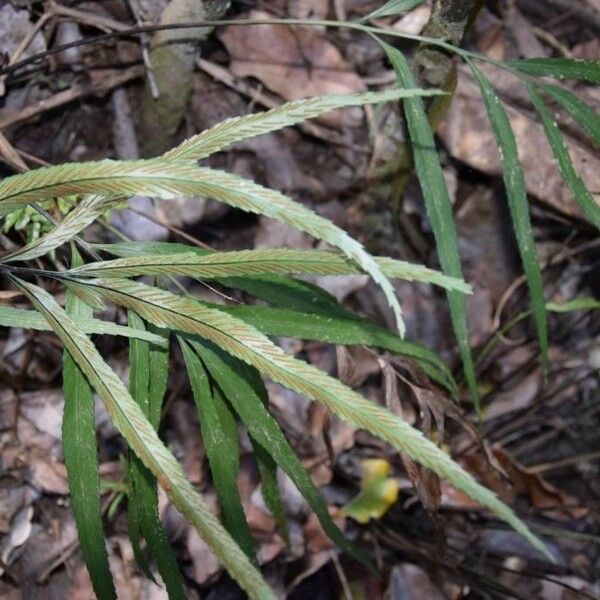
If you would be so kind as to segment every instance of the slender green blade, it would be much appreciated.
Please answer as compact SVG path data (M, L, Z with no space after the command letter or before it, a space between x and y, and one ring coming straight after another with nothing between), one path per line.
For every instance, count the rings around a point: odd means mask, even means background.
M65 400L62 429L64 457L68 475L72 506L82 551L95 593L99 600L107 600L116 599L116 592L110 570L103 532L100 499L100 481L96 439L94 402L91 388L85 376L69 352L65 350L63 358L63 388ZM73 294L68 292L66 309L69 314L82 317L91 317L92 309ZM74 264L81 260L74 250L73 254Z
M334 313L314 314L291 309L244 305L220 306L218 308L248 323L266 335L273 336L280 336L319 341L336 344L372 346L402 356L408 357L416 361L428 376L448 389L453 395L457 395L457 388L450 371L446 364L438 358L436 354L420 344L401 339L396 334L349 313L340 316Z
M600 308L600 301L590 297L578 297L562 303L548 303L547 306L548 311L558 313L566 313L578 311L596 310Z
M281 496L277 479L277 463L274 459L257 441L249 431L248 433L261 478L261 489L264 501L276 521L277 530L285 542L289 544L289 533L286 512ZM244 373L247 382L268 410L268 394L260 375L256 370L243 364L239 363L243 370L237 373Z
M437 355L418 343L403 340L392 332L369 322L345 309L336 299L321 288L306 282L282 276L268 275L264 276L218 278L218 282L224 286L242 290L281 308L276 310L260 306L220 307L249 323L267 335L292 337L322 341L339 344L360 344L372 346L414 359L432 379L447 389L454 397L458 398L458 389L451 371ZM116 256L134 257L149 253L173 254L189 252L190 247L184 244L161 242L142 242L139 248L137 244L121 243L94 246L98 250L104 250ZM194 252L204 256L209 252L195 247Z
M155 478L145 466L141 471L144 480L141 486L139 480L135 489L142 490L146 497L145 501L140 504L144 506L153 507L153 514L148 527L142 519L142 531L150 549L155 558L159 572L166 586L170 598L185 598L185 588L175 555L168 541L166 534L158 516L158 501ZM149 366L147 416L154 429L158 430L162 412L162 407L168 384L169 364L169 332L149 324L148 329L165 341L164 345L148 345L148 361Z
M138 462L140 468L134 466L133 477L133 490L139 510L143 511L139 520L142 533L155 560L158 570L167 590L169 599L185 600L187 596L182 576L174 553L158 515L158 500L155 477L137 458L133 459Z
M317 516L325 532L338 546L363 563L369 562L360 550L350 543L333 521L329 514L327 504L288 442L278 424L268 411L262 398L256 391L256 372L243 362L234 358L207 341L191 341L193 346L226 396L253 438L277 463L289 476Z
M600 208L595 200L574 168L568 149L557 125L542 99L533 86L529 85L528 89L531 100L540 117L548 140L562 176L572 192L577 202L585 215L596 227L600 228Z
M149 324L148 329L154 334L164 339L164 345L150 345L149 350L150 373L149 384L149 410L148 417L155 430L158 430L161 418L163 405L168 384L169 370L169 332Z
M147 558L141 547L142 534L142 523L148 512L153 513L154 509L154 498L151 492L148 497L149 486L145 486L146 480L144 471L144 466L134 453L130 451L130 458L128 472L129 489L128 504L128 532L136 562L139 567L149 579L154 580ZM130 372L129 391L147 417L148 411L149 348L147 343L137 340L131 340L129 347L129 362ZM128 323L131 328L141 330L145 329L141 318L132 311L128 311ZM149 507L144 503L149 499Z
M139 545L140 533L144 537L151 553L154 557L160 574L170 598L184 600L186 596L184 583L176 559L158 515L158 497L155 477L135 454L131 452L129 470L130 479L129 514L129 530L136 559L141 568L149 575L147 562ZM130 343L129 361L130 365L130 393L142 410L145 416L150 418L151 410L150 398L151 392L151 352L150 345L144 341L132 339ZM144 321L131 309L128 313L129 326L136 329L145 329ZM160 387L153 395L161 394L164 388ZM159 426L157 422L152 424L155 429Z
M202 433L202 437L207 455L213 480L222 509L222 519L228 531L252 561L256 562L254 545L242 505L237 486L237 479L240 469L238 434L235 417L218 389L211 385L208 374L200 358L183 338L179 337L179 340L198 413Z
M170 253L166 254L159 253L91 263L69 271L79 276L84 275L104 277L128 277L146 275L174 275L195 277L201 279L215 279L234 276L249 276L267 274L289 274L342 275L360 273L360 268L341 253L326 251L279 248L207 253L198 253L190 250L177 254ZM471 289L469 285L462 281L421 265L389 258L381 257L374 260L387 277L435 284L447 289L470 293Z
M447 275L462 279L462 272L452 205L435 145L433 133L429 124L424 104L421 98L409 98L404 101L404 111L410 137L416 171L424 197L427 213L434 233L439 260L443 270ZM479 410L479 396L474 366L469 341L465 299L462 293L450 290L447 294L454 331L458 342L465 375L471 396ZM386 53L395 71L399 84L409 88L415 85L414 77L406 60L400 51L386 43L378 40Z
M397 449L443 477L447 478L456 486L506 521L541 551L546 552L545 547L513 512L491 492L477 482L444 452L420 432L384 408L373 403L322 371L287 354L254 328L220 310L206 307L188 297L180 297L162 290L124 279L102 279L73 281L72 285L92 288L107 300L134 310L143 318L159 326L197 335L214 343L228 353L253 366L273 380L325 405L342 418L390 443Z
M320 314L326 316L336 315L342 317L350 316L359 319L358 315L353 315L339 303L335 297L316 285L289 277L273 275L264 275L252 277L236 277L220 278L217 282L229 288L241 290L257 298L264 300L270 304L310 314Z
M251 598L260 600L276 598L258 571L222 526L200 495L187 479L180 465L158 437L152 426L118 377L102 358L93 344L77 327L75 323L44 289L9 275L13 284L28 297L36 309L42 313L105 404L108 413L116 427L125 438L130 446L149 468L157 479L175 506L193 525L214 554Z
M543 369L547 372L548 364L548 329L542 275L535 249L535 242L530 220L524 176L520 162L514 133L506 113L490 82L470 60L469 65L479 85L499 151L502 164L504 181L513 227L527 280L530 294L532 310L540 346Z
M150 377L149 344L140 340L132 339L129 344L129 359L130 375L129 390L131 395L136 401L146 416L149 414L149 381ZM134 311L129 310L127 314L128 322L129 327L133 329L145 330L144 322Z
M160 347L165 345L165 338L153 333L134 329L111 322L95 319L88 316L81 316L73 313L72 317L81 331L87 334L94 334L120 336L148 341L154 346ZM31 329L42 331L51 330L45 318L36 311L6 306L0 306L0 327Z
M373 11L361 19L362 21L389 16L397 15L411 10L417 6L423 3L423 0L389 0L384 5Z
M130 540L135 561L137 565L147 578L155 582L149 563L148 559L141 546L142 542L142 513L143 497L144 493L142 488L143 484L138 480L142 478L140 471L140 466L135 466L136 456L131 453L128 468L128 500L127 515L128 535Z
M48 324L44 317L36 311L8 306L0 305L0 326L8 328L19 328L39 330L43 331L50 329ZM80 323L84 320L73 313L73 318ZM87 318L86 321L90 322L92 318Z
M389 101L417 95L430 96L440 95L439 90L406 90L392 89L379 92L367 92L344 95L329 95L297 100L283 104L268 111L250 114L225 120L212 127L188 139L162 156L163 160L199 160L220 151L234 143L246 139L271 132L300 123L335 109ZM423 0L399 0L404 4L418 4Z
M271 303L307 313L318 312L329 315L336 312L342 316L349 314L339 303L336 299L321 288L309 283L282 276L269 275L271 276L237 277L220 278L216 281L227 287L239 289ZM105 251L115 256L126 257L137 257L144 254L159 253L163 254L170 253L174 254L192 251L200 255L206 255L210 251L200 248L191 248L186 244L167 242L147 242L125 243L97 244L93 248Z
M583 59L555 58L530 58L511 61L507 64L511 67L526 74L536 76L548 76L559 80L572 79L598 84L600 84L600 61Z
M280 491L277 476L277 463L271 454L270 454L250 435L250 439L260 475L261 481L261 491L266 507L268 508L276 522L277 531L287 545L290 543L289 530L287 517Z
M549 95L571 116L582 129L586 131L596 144L600 146L600 115L591 107L569 90L559 86L539 82L536 86Z

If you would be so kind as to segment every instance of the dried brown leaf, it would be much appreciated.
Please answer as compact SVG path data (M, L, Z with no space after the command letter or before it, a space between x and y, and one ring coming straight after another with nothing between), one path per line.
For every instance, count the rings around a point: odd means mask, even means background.
M589 511L574 497L561 491L539 475L521 464L502 448L497 447L492 450L494 455L506 472L517 493L526 494L530 499L534 507L544 510L544 516L560 521L581 518L587 515Z
M241 77L252 76L259 80L268 88L288 100L327 94L346 94L365 90L365 85L359 76L355 73L336 47L325 38L323 33L311 28L294 28L284 25L265 24L242 27L227 27L220 35L221 40L226 46L231 58L230 68L233 74ZM321 119L332 126L359 126L362 114L361 110L353 108L341 113L337 111ZM271 15L262 11L253 11L247 16L252 19L269 19Z
M463 460L463 466L483 483L487 487L492 490L507 504L512 504L519 495L526 496L535 508L543 511L544 516L559 521L566 521L585 517L589 511L574 497L561 491L532 470L521 464L503 448L496 445L492 450L492 455L507 476L502 476L490 463L481 451L466 456ZM472 501L461 492L442 481L442 505L466 509L472 509L476 508Z

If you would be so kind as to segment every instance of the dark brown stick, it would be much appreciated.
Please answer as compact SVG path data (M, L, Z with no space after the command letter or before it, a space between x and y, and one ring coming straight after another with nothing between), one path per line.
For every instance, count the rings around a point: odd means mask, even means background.
M129 68L122 72L107 77L97 82L92 82L76 85L66 90L28 106L21 110L9 114L3 118L0 118L0 131L17 123L24 121L44 112L48 111L78 99L92 95L103 95L112 89L132 80L144 76L144 69L141 65Z

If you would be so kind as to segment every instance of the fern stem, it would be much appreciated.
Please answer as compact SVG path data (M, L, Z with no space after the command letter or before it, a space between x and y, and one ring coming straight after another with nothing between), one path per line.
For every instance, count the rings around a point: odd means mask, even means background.
M11 274L30 275L44 277L50 277L58 279L63 279L67 278L61 272L42 269L23 267L1 263L0 264L0 273L7 274Z

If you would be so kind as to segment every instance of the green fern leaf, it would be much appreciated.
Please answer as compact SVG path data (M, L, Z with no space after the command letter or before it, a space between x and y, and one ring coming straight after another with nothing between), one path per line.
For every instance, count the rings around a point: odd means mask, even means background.
M513 225L530 292L532 309L541 351L541 358L544 371L548 369L548 332L542 276L535 250L535 243L529 215L524 175L519 159L515 137L507 115L489 81L473 63L469 61L469 65L480 87L488 115L498 147L503 168L503 176Z
M434 137L429 124L424 104L420 97L405 99L404 110L410 137L416 171L423 194L427 212L435 237L439 260L444 272L450 276L462 279L462 271L452 205L436 150ZM454 329L457 339L463 364L463 368L472 399L479 410L479 395L472 356L469 341L465 297L457 291L449 291L447 295ZM382 41L378 40L395 70L399 84L408 88L415 86L414 76L405 58L399 50Z
M147 563L139 544L141 534L145 538L149 550L155 558L159 573L166 587L170 600L184 600L186 596L184 583L176 559L158 515L158 497L155 478L142 461L131 452L129 468L130 491L129 500L129 532L135 557L140 567L151 577ZM156 391L152 388L151 349L149 343L139 340L131 340L129 351L130 373L130 393L150 421L151 409L151 396L160 396L152 400L161 404L164 387L159 385ZM146 329L143 321L134 311L128 311L128 323L134 329ZM156 431L158 427L158 420L151 424ZM166 355L168 361L168 353L164 351L160 355Z
M146 275L174 275L187 276L203 279L211 279L235 276L249 276L265 274L289 274L342 275L362 272L355 264L339 253L323 251L284 249L247 250L227 252L199 253L187 246L187 252L179 254L153 254L102 262L89 263L71 271L72 274L105 277L128 277ZM420 265L384 257L380 258L375 257L375 261L386 277L436 284L447 289L470 293L472 288L463 281Z
M571 190L577 202L585 215L596 227L600 229L600 208L595 200L574 168L567 146L554 119L533 86L529 85L528 89L531 100L541 119L545 133L563 178Z
M82 551L95 593L99 600L109 600L116 599L116 592L110 570L102 526L100 499L100 480L96 438L94 401L91 388L86 378L69 352L65 350L63 360L63 388L65 401L63 417L62 432L64 457L69 479L69 487L72 506ZM91 317L92 309L71 293L67 293L66 310L68 314L79 317ZM74 264L78 264L80 260L78 253L73 252Z
M583 59L557 58L532 58L528 59L522 59L508 62L509 66L525 74L536 76L548 76L559 80L572 79L598 84L600 84L600 61Z
M256 562L254 545L238 491L237 482L240 466L237 424L233 413L219 390L211 385L208 374L201 360L183 338L179 337L179 341L182 351L200 421L202 436L212 476L222 509L222 519L228 531L252 561Z
M418 89L408 90L393 89L380 92L367 92L355 94L322 96L288 102L268 111L227 119L209 129L186 140L181 144L162 155L163 160L198 160L220 151L234 143L248 138L268 133L297 124L339 108L383 102L415 96L432 96L442 94L437 90L422 90Z
M92 288L108 301L134 310L142 317L158 326L194 334L211 341L228 353L253 366L275 381L324 404L341 417L390 443L397 449L451 482L512 526L537 548L545 552L544 546L515 514L491 492L479 484L445 453L418 431L385 409L370 402L337 380L310 365L291 357L252 327L222 311L205 307L190 299L176 296L171 293L128 280L116 279L98 279L94 280L72 280L73 285Z
M274 595L262 577L222 526L201 497L186 478L180 465L160 440L138 405L129 394L122 382L102 358L95 347L50 295L42 288L9 276L14 285L24 293L41 313L61 340L104 403L113 422L132 448L158 480L173 503L193 525L212 551L250 597L257 599L276 599Z
M82 332L86 334L94 334L118 336L143 340L160 347L166 344L164 337L151 332L137 330L110 322L79 315L73 313L71 317ZM0 327L31 329L42 331L52 330L45 318L37 311L22 309L6 306L0 306Z
M382 289L395 315L400 335L405 334L400 306L392 286L375 261L358 242L337 226L281 193L225 172L197 167L192 164L152 160L148 161L80 163L44 168L0 180L0 209L5 202L12 204L17 200L23 203L73 193L105 194L116 197L143 194L170 200L181 195L201 197L209 197L243 210L262 214L290 225L338 248L363 268Z
M576 122L594 141L600 147L600 114L578 97L570 91L560 86L543 83L535 83L537 87L552 97Z

